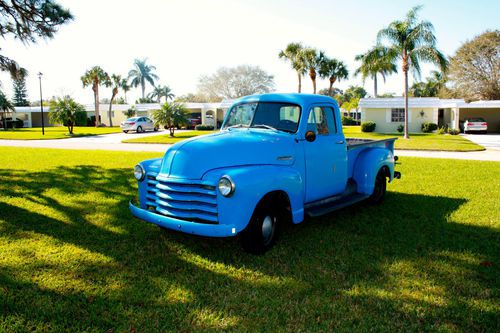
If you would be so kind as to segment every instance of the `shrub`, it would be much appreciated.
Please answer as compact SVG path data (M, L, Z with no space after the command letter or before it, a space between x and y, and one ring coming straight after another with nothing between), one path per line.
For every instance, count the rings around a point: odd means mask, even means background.
M427 133L431 133L433 131L437 130L438 127L437 124L429 122L424 122L426 123L422 123L421 128L422 132Z
M370 122L365 122L361 124L361 131L364 132L372 132L374 131L376 127L376 123L369 121Z
M358 121L351 117L347 117L343 116L341 117L342 123L342 125L347 126L354 125L358 125Z
M202 125L200 124L195 126L195 130L202 131L209 131L214 130L214 126L210 125Z
M397 130L400 134L401 133L404 131L404 125L400 124L397 128Z
M436 131L437 134L442 135L446 133L446 131L444 127L440 127L442 128L438 128Z
M456 129L450 129L452 128L448 129L448 134L453 135L458 135L460 132L460 130Z
M78 126L87 126L87 113L84 111L79 111L75 113L75 125Z

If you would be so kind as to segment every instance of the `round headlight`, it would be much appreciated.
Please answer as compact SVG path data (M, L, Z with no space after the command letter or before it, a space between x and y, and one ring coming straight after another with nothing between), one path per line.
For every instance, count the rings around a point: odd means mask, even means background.
M145 172L143 167L139 164L137 164L134 168L134 176L138 181L142 181L143 180L145 176Z
M235 186L233 182L229 176L224 176L222 177L221 177L218 183L218 189L221 194L226 197L227 197L231 196L234 192L235 188Z

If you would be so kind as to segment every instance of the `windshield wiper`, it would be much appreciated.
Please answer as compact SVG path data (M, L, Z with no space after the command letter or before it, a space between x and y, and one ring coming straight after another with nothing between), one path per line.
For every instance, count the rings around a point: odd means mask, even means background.
M263 128L277 131L279 130L271 126L263 124L256 124L249 127L254 128Z
M234 128L248 127L248 125L241 124L237 124L235 125L229 126L224 129L229 129L227 130Z

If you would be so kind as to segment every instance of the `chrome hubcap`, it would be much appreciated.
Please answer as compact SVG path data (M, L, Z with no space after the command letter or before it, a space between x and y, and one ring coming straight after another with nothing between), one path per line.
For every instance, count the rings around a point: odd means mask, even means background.
M274 228L275 222L274 218L270 216L266 216L263 221L262 226L262 232L263 238L265 243L268 243L272 238L274 232Z

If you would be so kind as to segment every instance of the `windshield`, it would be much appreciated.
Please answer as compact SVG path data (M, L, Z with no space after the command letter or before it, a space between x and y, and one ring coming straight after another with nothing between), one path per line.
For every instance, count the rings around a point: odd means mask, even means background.
M254 128L261 128L282 131L290 133L294 133L297 131L300 117L301 110L300 107L294 104L273 102L254 102L235 105L230 111L223 128L224 129L239 127Z

